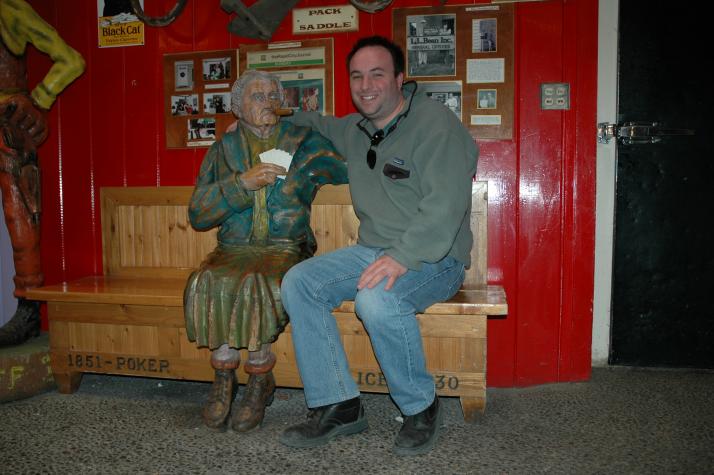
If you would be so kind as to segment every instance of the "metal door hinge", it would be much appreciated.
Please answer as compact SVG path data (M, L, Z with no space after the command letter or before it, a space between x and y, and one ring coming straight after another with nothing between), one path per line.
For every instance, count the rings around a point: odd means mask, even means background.
M669 129L661 127L658 123L654 122L650 123L646 122L627 122L621 125L604 122L598 124L597 137L599 143L609 143L611 139L616 138L620 143L628 145L633 144L658 143L665 136L671 136L694 135L695 130L687 129Z

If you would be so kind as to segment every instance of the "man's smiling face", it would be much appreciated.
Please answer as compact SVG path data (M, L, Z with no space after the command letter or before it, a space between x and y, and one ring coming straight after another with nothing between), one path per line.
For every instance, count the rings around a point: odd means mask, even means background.
M357 51L351 59L349 67L351 95L355 106L361 114L371 120L376 127L382 128L392 120L399 112L403 103L401 89L403 82L403 72L395 76L392 57L388 50L380 46L368 46Z

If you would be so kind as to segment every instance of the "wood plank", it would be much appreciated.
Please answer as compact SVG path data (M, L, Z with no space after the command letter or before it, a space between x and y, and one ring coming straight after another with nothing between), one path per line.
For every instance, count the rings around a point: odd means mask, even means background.
M170 306L183 307L182 299L185 280L181 279L142 279L122 277L102 276L91 276L67 283L62 283L33 289L27 297L36 300L87 303L99 303Z
M134 251L135 221L134 214L134 208L127 206L117 206L114 208L116 227L111 231L116 235L116 239L112 239L112 245L116 245L119 258L117 261L113 262L110 270L112 274L122 267L137 265L136 253Z
M180 356L180 345L179 341L180 337L179 329L159 326L158 329L158 338L159 356L166 357L176 357Z
M340 235L342 239L338 244L339 247L344 247L353 245L357 243L359 224L359 220L357 217L351 204L341 206L341 217L340 219L341 227L339 235Z
M460 402L464 418L466 422L473 423L477 421L478 417L482 415L485 411L485 406L486 402L485 397L461 397Z
M485 289L481 289L471 290L463 289L457 292L449 301L433 305L426 310L424 314L459 315L507 315L508 309L504 288L500 286L489 286ZM347 313L354 313L354 301L345 301L340 306L335 309L336 312Z
M102 200L109 200L126 205L142 206L151 205L187 205L193 192L193 187L189 186L163 186L159 187L102 187L101 192Z
M162 267L140 266L122 266L115 271L112 276L130 279L146 279L148 280L163 279L183 280L185 282L188 277L193 270L198 267L198 263L196 266L188 267Z
M333 204L340 205L351 205L352 203L348 185L324 185L319 190L313 202L313 205Z
M37 300L75 302L118 303L141 305L159 305L179 307L183 306L183 291L189 270L178 270L170 271L168 267L164 278L139 278L119 276L95 276L82 278L75 281L32 289L27 292L28 298ZM501 286L490 286L485 290L461 290L449 301L433 305L426 310L425 314L446 315L505 315L508 311L505 292ZM354 302L346 301L334 310L339 313L354 313Z
M147 209L147 207L132 207L134 219L133 222L133 232L132 236L133 248L129 248L129 252L133 252L136 266L145 266L144 259L145 254L144 249L145 245L143 229L144 231L144 215L143 210Z
M464 288L484 288L487 283L487 210L488 200L487 189L488 183L483 181L479 181L472 184L472 202L470 220L470 227L473 235L474 243L471 250L471 267L467 269L464 284Z
M158 243L158 247L156 250L157 261L156 262L158 267L166 267L171 265L180 261L180 256L176 256L175 261L172 257L172 243L170 239L171 231L173 227L171 216L173 211L173 207L168 206L164 206L156 209L158 222L157 229L158 235L157 239Z
M472 339L485 337L487 319L482 314L482 318L476 318L471 315L449 315L419 314L417 317L422 337L459 338L465 338ZM356 335L366 337L367 333L359 319L352 313L334 312L340 334L344 336ZM285 333L291 333L291 328L288 324L285 329Z
M117 222L116 205L116 200L113 199L107 188L101 188L100 192L101 200L101 214L103 269L106 274L111 274L114 268L118 267L120 260L120 252L118 235L119 223Z
M118 353L87 351L56 351L52 350L53 371L62 374L84 372L141 376L159 378L186 379L202 381L212 381L214 375L209 359L198 360L169 356L148 355L143 353ZM483 397L485 393L485 374L481 372L457 372L429 367L434 376L438 394L444 396L462 396ZM378 366L353 366L350 372L361 390L367 392L388 392L386 381ZM303 387L296 366L279 359L273 371L278 385L284 387ZM247 375L242 371L237 371L237 375L241 383L247 382Z
M327 205L323 206L312 206L310 224L317 243L317 253L320 254L327 252L330 250L334 249L334 239L330 231L330 227L329 223L331 220L330 211L332 206Z
M83 323L93 323L124 324L144 326L158 326L170 328L184 328L185 322L182 307L153 305L131 305L118 303L56 302L51 302L47 305L51 312L51 318L53 322L68 321Z
M142 186L130 187L101 187L102 200L108 200L127 205L187 205L195 188L191 186L164 186L158 187ZM318 205L325 204L352 204L348 185L323 185L318 192L313 203Z
M50 308L49 313L49 327L50 347L54 349L63 349L65 350L69 348L69 338L67 324L66 322L54 321L52 317L52 311Z

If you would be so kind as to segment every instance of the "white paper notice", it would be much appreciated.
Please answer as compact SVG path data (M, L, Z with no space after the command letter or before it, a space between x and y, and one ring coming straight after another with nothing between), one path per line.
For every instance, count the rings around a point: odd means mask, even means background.
M505 79L505 62L504 58L496 58L492 59L471 59L467 60L467 83L503 83Z
M286 170L289 169L292 159L292 155L285 151L278 149L272 149L267 151L260 154L259 156L262 163L269 163L284 167ZM286 175L277 175L281 178L285 178Z
M470 121L471 125L501 125L501 115L471 115L471 119Z

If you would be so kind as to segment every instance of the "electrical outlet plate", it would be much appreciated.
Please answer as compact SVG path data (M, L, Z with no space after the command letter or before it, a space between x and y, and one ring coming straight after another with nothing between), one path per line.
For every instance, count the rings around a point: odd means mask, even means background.
M569 83L541 83L541 110L570 110L570 87Z

